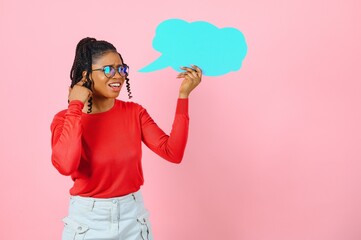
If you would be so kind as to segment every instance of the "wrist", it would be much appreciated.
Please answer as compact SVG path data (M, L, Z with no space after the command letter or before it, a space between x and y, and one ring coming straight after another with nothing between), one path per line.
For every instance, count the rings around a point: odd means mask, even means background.
M179 98L184 99L189 97L189 93L179 93Z

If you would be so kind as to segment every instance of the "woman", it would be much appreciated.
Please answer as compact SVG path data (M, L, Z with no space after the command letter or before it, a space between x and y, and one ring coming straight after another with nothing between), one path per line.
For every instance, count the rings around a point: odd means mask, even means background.
M56 114L51 125L52 137L52 163L61 174L69 176L73 179L74 184L70 191L71 196L70 200L69 215L63 219L65 225L62 236L62 240L75 239L153 239L147 211L144 207L140 187L144 183L141 162L141 146L142 142L161 157L173 163L180 163L186 146L189 120L188 115L188 97L191 92L200 83L202 75L201 69L195 66L191 68L183 67L184 72L180 73L177 77L183 79L180 87L173 127L169 136L164 133L156 124L143 107L135 103L117 100L120 91L125 83L130 99L131 95L128 75L129 69L113 45L105 41L99 41L93 38L84 38L77 44L74 62L70 74L72 82L69 90L68 103L68 108Z

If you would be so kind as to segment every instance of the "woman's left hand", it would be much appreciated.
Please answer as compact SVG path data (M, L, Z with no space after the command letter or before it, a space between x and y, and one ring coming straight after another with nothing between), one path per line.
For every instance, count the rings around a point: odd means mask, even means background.
M184 78L184 79L181 84L179 91L179 98L188 98L189 94L198 86L201 81L202 77L202 70L198 67L194 65L190 65L192 66L191 68L187 67L182 67L180 68L186 71L177 75L177 78Z

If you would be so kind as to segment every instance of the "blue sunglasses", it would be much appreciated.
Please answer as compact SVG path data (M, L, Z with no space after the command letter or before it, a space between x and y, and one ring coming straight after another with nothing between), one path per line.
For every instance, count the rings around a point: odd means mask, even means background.
M122 76L128 76L129 72L129 66L125 64L123 65L121 65L115 68L112 66L111 65L105 66L101 68L97 69L93 69L92 71L103 71L105 75L107 78L111 78L115 76L116 72L117 72Z

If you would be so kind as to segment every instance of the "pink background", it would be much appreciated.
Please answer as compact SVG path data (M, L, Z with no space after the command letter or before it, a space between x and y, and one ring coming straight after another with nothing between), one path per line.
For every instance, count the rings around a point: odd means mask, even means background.
M244 33L249 49L241 71L214 78L204 77L202 84L190 97L190 135L184 161L181 165L170 165L144 147L144 167L146 182L143 191L153 224L155 239L160 240L202 239L213 240L225 239L260 240L361 240L361 108L361 67L361 2L357 0L301 1L232 0L214 1L102 1L36 1L0 0L0 98L1 102L0 147L0 239L35 239L39 240L60 239L62 228L61 218L67 213L70 178L62 176L51 165L50 133L49 126L54 114L66 107L70 68L74 57L76 43L86 35L113 42L131 68L131 85L135 102L141 103L164 130L169 132L173 118L179 83L175 71L168 69L146 74L135 72L159 56L150 46L158 23L170 18L179 18L189 21L203 20L220 27L236 27ZM127 99L123 91L120 99Z

